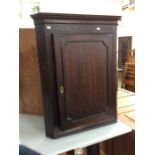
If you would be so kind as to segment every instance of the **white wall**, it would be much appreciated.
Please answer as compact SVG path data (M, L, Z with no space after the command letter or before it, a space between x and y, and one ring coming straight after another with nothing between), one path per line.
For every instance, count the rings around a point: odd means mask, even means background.
M110 15L108 14L117 15L121 13L120 7L121 1L122 0L42 0L41 3L41 11L53 12L68 13L86 14L105 14Z
M111 15L120 15L121 13L121 0L20 0L23 5L21 3L21 7L20 8L24 11L25 11L24 15L20 19L20 27L34 27L32 19L30 17L30 6L31 1L39 1L40 5L40 11L43 12L47 12L62 13L66 13L85 14L92 14Z
M135 48L135 36L136 26L135 22L136 24L135 17L135 8L129 8L125 9L122 13L122 19L119 23L118 30L118 37L123 36L132 36L132 48Z

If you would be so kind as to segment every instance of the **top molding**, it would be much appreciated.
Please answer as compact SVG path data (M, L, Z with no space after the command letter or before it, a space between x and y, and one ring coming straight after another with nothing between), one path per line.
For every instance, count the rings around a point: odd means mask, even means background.
M105 23L105 21L112 24L117 24L118 20L121 20L121 16L102 15L98 15L82 14L75 14L53 13L49 13L41 12L43 13L39 13L31 15L32 19L33 18L35 25L37 24L46 23L93 23L91 24L96 23Z

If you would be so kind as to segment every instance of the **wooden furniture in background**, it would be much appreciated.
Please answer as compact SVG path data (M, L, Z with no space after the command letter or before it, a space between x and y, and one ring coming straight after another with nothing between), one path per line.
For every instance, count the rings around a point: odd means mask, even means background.
M135 95L133 92L123 89L118 89L117 97L117 101L118 105L117 104L118 114L118 119L120 120L129 126L133 129L133 131L127 134L111 139L100 144L101 145L100 149L102 149L105 153L107 155L135 155Z
M20 28L19 31L19 80L20 78L19 85L20 89L19 93L20 101L19 106L19 110L21 113L25 113L41 115L43 114L42 105L41 85L40 84L40 76L38 62L38 55L36 45L35 29Z
M127 61L127 55L128 51L132 49L132 36L122 36L124 37L119 37L118 40L118 68L123 68L124 69L126 61Z
M106 150L105 151L105 155L135 155L135 132L133 131L129 133L115 138L105 141L105 146Z
M135 64L133 63L126 63L125 66L124 75L124 79L122 84L122 88L129 90L133 92L135 92Z
M129 90L133 92L135 92L135 50L133 49L134 50L129 50L127 54L127 60L125 64L124 75L122 84L122 88Z
M44 112L46 135L52 138L56 138L75 132L98 126L102 124L107 124L116 122L116 85L116 37L117 23L121 16L88 15L70 14L46 13L40 13L32 15L35 25L39 60L41 76L43 101L44 105Z
M126 62L129 63L134 63L135 65L135 49L131 49L133 50L128 50L127 54L127 58Z

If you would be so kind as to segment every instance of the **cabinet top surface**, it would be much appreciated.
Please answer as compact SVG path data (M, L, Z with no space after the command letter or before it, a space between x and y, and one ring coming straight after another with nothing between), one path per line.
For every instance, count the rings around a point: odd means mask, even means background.
M48 20L71 20L78 21L76 20L81 21L93 21L91 20L98 21L114 21L116 22L121 19L121 16L117 16L105 15L98 15L82 14L68 14L64 13L66 14L62 13L48 13L42 12L40 13L39 13L31 15L31 17L35 20L33 21Z

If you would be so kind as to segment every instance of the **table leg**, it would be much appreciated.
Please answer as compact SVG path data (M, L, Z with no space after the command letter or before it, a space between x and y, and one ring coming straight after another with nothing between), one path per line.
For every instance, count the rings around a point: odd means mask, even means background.
M100 153L99 144L93 144L95 145L88 146L87 149L87 155L100 155Z
M109 140L108 140L104 142L105 144L105 154L108 155L113 155L113 140L111 139ZM121 146L120 145L120 147L121 147Z
M68 155L74 155L74 150L70 150L72 151L69 151L65 154Z

